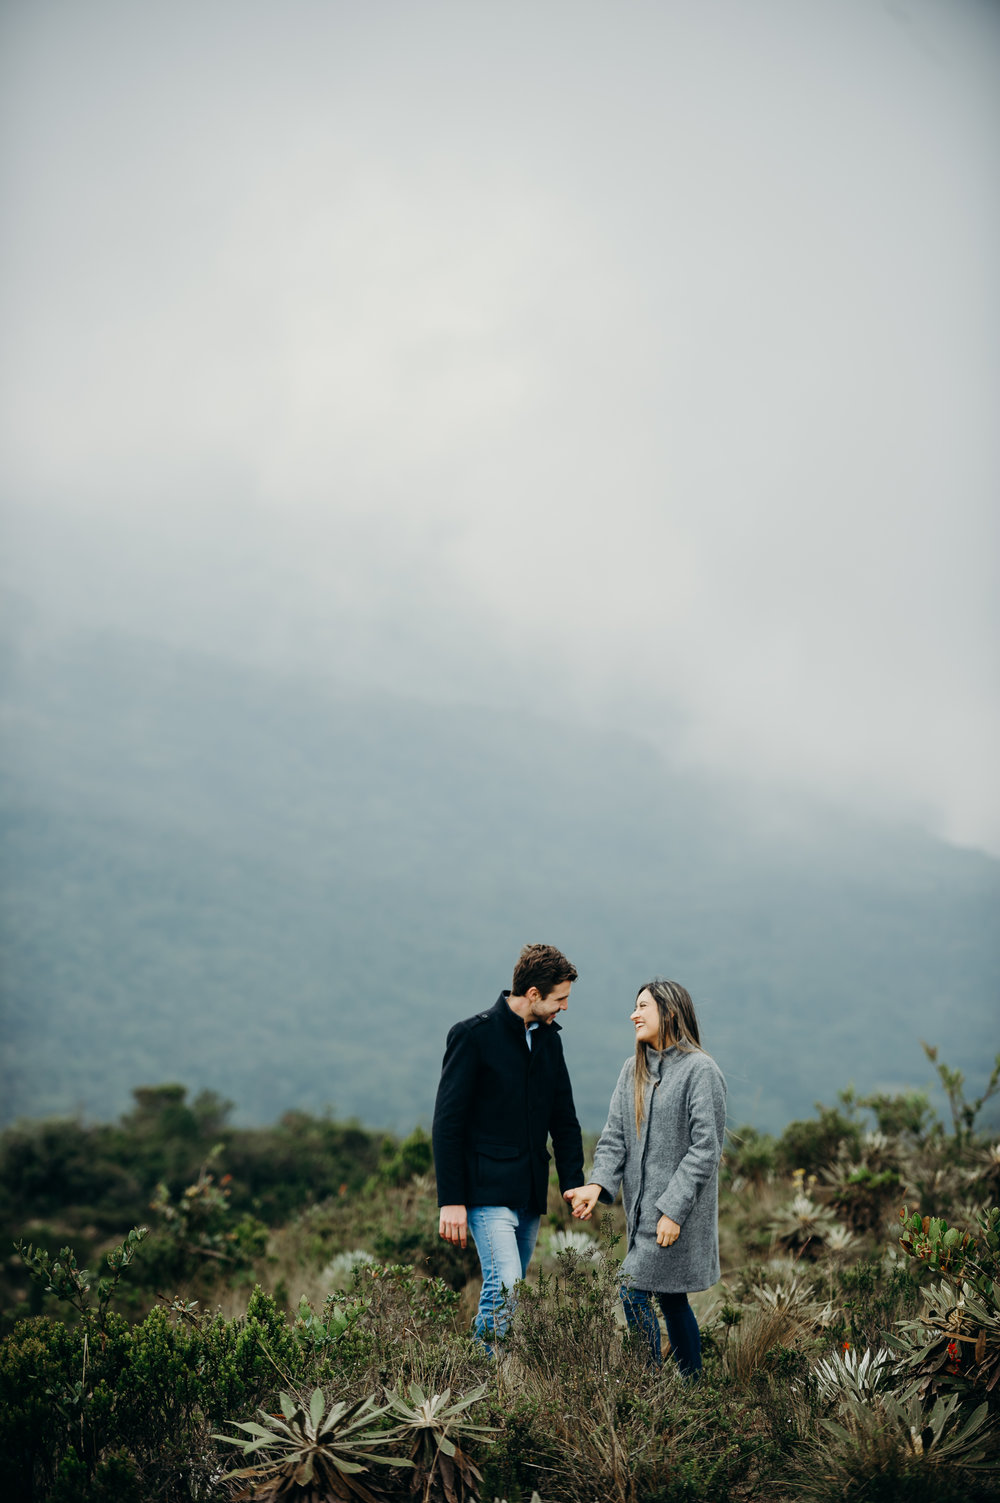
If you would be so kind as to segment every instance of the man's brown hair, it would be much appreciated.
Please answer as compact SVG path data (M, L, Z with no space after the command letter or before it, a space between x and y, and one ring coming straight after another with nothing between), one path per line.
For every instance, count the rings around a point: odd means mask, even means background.
M536 987L543 998L547 997L556 986L563 982L575 982L578 974L572 963L555 947L543 944L527 944L522 950L514 969L511 992L516 996L524 996L531 987Z

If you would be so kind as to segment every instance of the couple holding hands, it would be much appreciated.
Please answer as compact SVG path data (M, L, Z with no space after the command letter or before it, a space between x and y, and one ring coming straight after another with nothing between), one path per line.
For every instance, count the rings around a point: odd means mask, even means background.
M576 1219L589 1220L598 1202L612 1204L621 1189L626 1216L627 1250L622 1269L622 1298L627 1324L644 1336L652 1363L661 1363L660 1332L652 1297L663 1312L672 1355L686 1377L696 1377L701 1365L700 1333L687 1294L710 1287L720 1276L718 1244L718 1172L726 1121L726 1083L716 1063L702 1048L694 1007L687 991L678 983L655 978L640 988L630 1017L636 1050L621 1069L588 1179L584 1177L582 1141L556 1019L566 1009L577 972L572 963L553 946L533 944L521 950L511 984L491 1008L455 1025L449 1032L434 1114L433 1141L440 1210L439 1235L463 1248L471 1235L482 1265L483 1287L475 1323L475 1335L487 1347L506 1330L510 1314L509 1294L527 1271L547 1202L550 1137L561 1190Z

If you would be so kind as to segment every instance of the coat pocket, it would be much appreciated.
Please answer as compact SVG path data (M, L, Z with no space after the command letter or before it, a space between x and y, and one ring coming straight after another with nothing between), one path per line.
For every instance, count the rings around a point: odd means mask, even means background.
M505 1180L513 1163L521 1157L523 1150L516 1145L496 1142L486 1142L480 1141L475 1146L477 1177L481 1184L489 1184Z
M518 1157L523 1150L516 1145L479 1140L475 1145L475 1150L477 1154L492 1160L510 1160Z

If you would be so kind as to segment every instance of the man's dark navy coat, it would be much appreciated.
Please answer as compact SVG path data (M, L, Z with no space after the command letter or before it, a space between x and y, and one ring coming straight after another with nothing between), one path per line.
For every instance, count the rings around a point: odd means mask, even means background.
M532 1031L529 1049L523 1020L508 1005L504 991L493 1008L456 1024L449 1032L434 1115L433 1143L439 1205L502 1205L542 1213L546 1210L549 1156L546 1144L551 1135L561 1191L584 1183L582 1141L557 1023L541 1024Z

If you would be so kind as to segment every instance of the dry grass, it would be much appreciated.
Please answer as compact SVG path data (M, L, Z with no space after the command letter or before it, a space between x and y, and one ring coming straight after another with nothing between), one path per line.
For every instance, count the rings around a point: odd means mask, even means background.
M802 1333L802 1324L792 1311L786 1308L771 1308L759 1306L746 1309L739 1324L729 1330L722 1345L722 1367L727 1377L740 1382L745 1381L761 1368L768 1353L778 1346L793 1346Z

